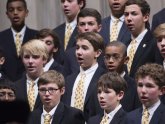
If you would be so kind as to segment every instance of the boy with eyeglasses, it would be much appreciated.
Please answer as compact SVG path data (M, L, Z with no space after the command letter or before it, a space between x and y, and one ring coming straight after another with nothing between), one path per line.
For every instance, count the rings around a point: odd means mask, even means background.
M105 49L104 55L105 53L104 60L105 64L109 72L113 72L115 71L120 74L120 76L124 78L126 81L128 85L128 87L122 100L121 101L122 106L124 110L128 112L133 110L139 106L140 104L140 102L139 102L136 90L135 82L132 78L128 76L128 74L124 71L126 67L125 66L127 63L129 59L127 55L127 49L125 45L122 42L118 41L115 41L108 43Z
M43 73L39 78L38 83L38 87L39 95L43 104L43 109L37 109L34 111L33 112L30 118L29 124L45 124L46 122L50 124L83 124L85 123L84 119L83 114L80 110L64 105L61 101L60 103L61 96L64 94L65 90L65 83L64 78L62 74L58 72L53 70L49 70L49 71ZM49 117L47 120L44 118Z

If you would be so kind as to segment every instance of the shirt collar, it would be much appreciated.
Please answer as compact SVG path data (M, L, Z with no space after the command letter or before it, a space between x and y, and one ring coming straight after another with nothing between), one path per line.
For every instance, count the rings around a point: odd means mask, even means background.
M88 69L84 71L82 67L80 65L80 73L85 73L86 75L94 71L98 68L98 63L97 63Z
M14 36L18 33L22 36L24 36L26 28L26 26L24 26L21 30L20 32L16 32L13 28L12 26L11 29Z
M156 109L157 109L161 102L160 101L159 99L155 104L148 108L149 116L150 114L151 118L154 113ZM143 105L143 111L145 107Z
M31 82L32 81L28 75L26 75L27 79L27 83L30 84ZM38 77L36 80L33 80L34 81L34 85L36 85L39 79Z
M72 22L68 23L70 22L66 22L66 28L68 24L69 25L72 27L72 30L76 27L77 23L76 17Z
M141 42L148 30L149 29L145 29L145 30L141 32L138 36L139 37L134 38L132 35L132 39L135 39L137 43L138 42Z
M123 15L119 18L117 18L112 15L111 14L111 18L113 22L117 19L120 19L118 20L124 22L124 15Z
M43 116L46 114L50 114L53 118L53 116L57 108L58 104L49 112L46 112L44 109L44 105L43 108Z
M122 107L120 103L114 110L109 113L107 113L109 118L113 118L114 116L121 107Z

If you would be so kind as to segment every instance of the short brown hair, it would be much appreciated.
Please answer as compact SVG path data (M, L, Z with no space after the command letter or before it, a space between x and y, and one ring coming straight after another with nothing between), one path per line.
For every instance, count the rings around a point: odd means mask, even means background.
M102 75L99 79L97 84L97 88L101 87L101 88L106 90L107 89L109 88L114 90L116 93L117 94L121 92L119 91L123 91L125 92L127 88L127 84L125 80L116 72L115 71L113 72L109 72Z
M135 79L137 82L139 78L143 78L147 76L148 76L154 80L155 81L155 85L156 83L159 87L160 88L163 86L165 86L165 71L162 65L157 64L153 63L149 63L151 64L147 64L140 66L136 73L135 78Z
M64 76L60 73L54 70L50 70L48 71L43 73L39 78L38 82L38 86L45 84L53 83L57 84L58 88L60 89L64 87L65 85L65 83Z
M84 39L89 41L92 45L95 51L99 50L99 49L103 51L104 50L104 46L103 39L101 35L95 32L87 32L83 33L78 34L78 35L76 39L76 40L80 39Z

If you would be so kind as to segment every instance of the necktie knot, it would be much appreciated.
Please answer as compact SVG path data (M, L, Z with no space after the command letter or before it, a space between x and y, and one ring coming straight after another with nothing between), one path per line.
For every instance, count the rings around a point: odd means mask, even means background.
M108 120L109 118L108 114L105 114L102 119L100 124L108 124Z
M149 124L149 112L147 108L144 108L142 118L142 124Z
M49 114L45 114L44 117L44 124L50 124L50 123L52 116Z
M120 20L118 19L116 19L112 22L116 25L117 25Z

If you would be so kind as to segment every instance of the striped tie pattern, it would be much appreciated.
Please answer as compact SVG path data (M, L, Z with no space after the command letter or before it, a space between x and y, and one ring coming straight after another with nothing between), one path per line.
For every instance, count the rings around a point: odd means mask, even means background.
M35 103L35 92L34 85L34 81L30 81L30 83L28 91L28 100L31 112L32 111L33 111Z
M136 47L136 40L132 40L134 41L131 41L130 46L130 48L128 52L129 60L127 65L129 74L130 72L133 60L136 50L135 51Z
M111 42L115 40L117 40L118 34L118 27L117 29L118 25L119 19L115 19L115 22L114 20L111 28L110 40Z
M16 40L15 42L17 54L17 56L20 56L21 44L21 38L20 40L21 34L17 33L15 36Z
M72 28L69 23L66 27L65 36L64 46L65 50L68 44L68 42L70 38L72 32Z
M82 110L83 110L84 102L84 88L85 74L81 74L80 77L80 79L78 83L76 88L75 95L74 107L79 109Z

